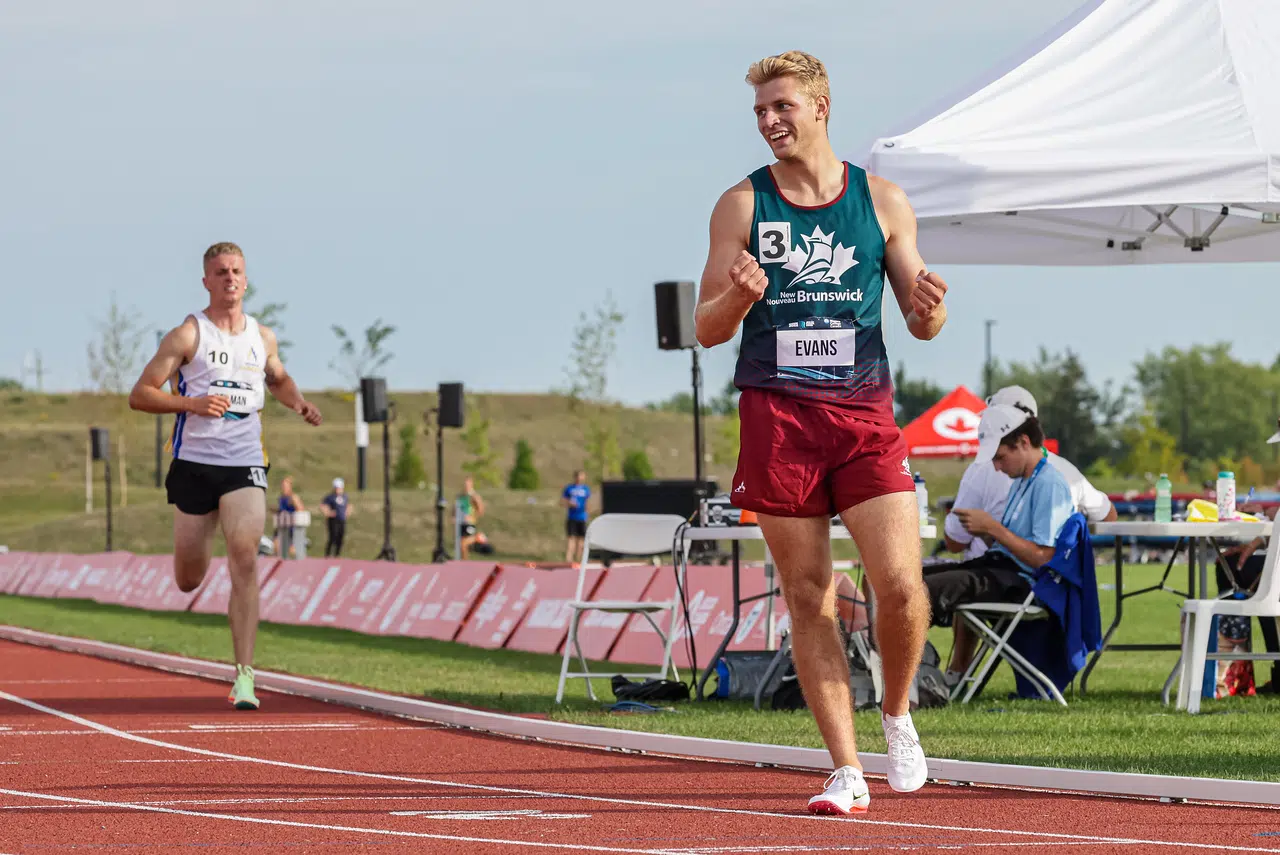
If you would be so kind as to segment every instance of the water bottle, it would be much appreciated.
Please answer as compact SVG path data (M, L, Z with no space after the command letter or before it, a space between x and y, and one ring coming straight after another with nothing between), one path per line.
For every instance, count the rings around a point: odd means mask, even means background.
M1156 483L1156 495L1154 520L1158 523L1168 523L1172 521L1172 484L1166 473L1162 473Z
M1235 518L1235 498L1236 486L1233 472L1227 471L1219 471L1216 488L1218 519L1221 523Z
M914 482L918 508L919 520L921 525L928 525L928 492L925 480L919 472L914 473Z

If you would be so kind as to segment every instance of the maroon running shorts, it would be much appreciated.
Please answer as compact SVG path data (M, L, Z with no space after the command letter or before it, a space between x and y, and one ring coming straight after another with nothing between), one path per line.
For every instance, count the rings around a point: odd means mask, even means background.
M835 406L820 404L767 390L751 388L744 390L739 398L740 452L730 495L733 505L762 514L787 517L832 516L869 499L897 492L915 492L904 438L895 423L878 424Z

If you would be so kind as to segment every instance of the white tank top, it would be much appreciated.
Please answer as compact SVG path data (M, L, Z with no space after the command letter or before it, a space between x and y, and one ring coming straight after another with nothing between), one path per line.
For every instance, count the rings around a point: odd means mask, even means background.
M231 399L231 404L222 418L216 418L186 413L178 413L171 443L174 457L197 463L222 466L266 466L267 458L261 439L260 411L264 405L266 350L256 319L245 315L245 329L237 335L224 333L201 312L193 315L198 327L198 344L193 360L179 368L174 380L178 394L185 397L220 395Z

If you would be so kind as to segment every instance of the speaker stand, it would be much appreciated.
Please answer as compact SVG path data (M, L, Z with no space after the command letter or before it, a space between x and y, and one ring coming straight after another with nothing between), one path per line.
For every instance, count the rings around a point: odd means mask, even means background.
M446 551L444 543L444 512L446 507L443 488L443 427L440 421L440 408L430 411L435 415L436 431L437 492L436 499L436 543L432 556L432 563L441 563L449 560L451 556Z
M375 560L396 561L396 552L391 543L391 520L392 516L390 486L390 456L389 423L391 419L390 413L387 420L383 422L383 458L384 480L384 543L381 550Z
M695 345L691 348L692 362L692 384L694 423L695 468L695 479L697 483L697 495L699 499L706 498L703 473L704 457L700 386L701 388L701 376L698 349Z

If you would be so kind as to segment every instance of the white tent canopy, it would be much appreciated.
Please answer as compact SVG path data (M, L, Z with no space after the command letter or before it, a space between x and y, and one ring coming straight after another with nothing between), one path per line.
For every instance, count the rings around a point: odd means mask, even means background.
M902 186L920 221L920 246L929 262L1040 265L1280 261L1280 0L1094 0L968 94L909 131L875 141L865 168Z

